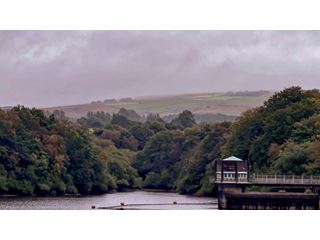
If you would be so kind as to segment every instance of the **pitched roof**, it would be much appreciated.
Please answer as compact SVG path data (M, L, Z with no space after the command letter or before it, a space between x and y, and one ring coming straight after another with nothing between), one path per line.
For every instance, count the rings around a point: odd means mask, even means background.
M224 161L243 161L243 160L238 158L234 156L229 157L222 160Z

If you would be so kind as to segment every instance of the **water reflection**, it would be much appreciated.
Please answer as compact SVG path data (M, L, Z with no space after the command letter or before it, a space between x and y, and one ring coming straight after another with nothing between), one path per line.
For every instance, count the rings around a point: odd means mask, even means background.
M217 209L217 199L206 197L200 197L180 195L175 193L157 192L133 191L135 192L127 192L107 194L95 196L85 196L77 197L73 196L57 197L0 197L0 209L15 210L90 210L93 205L97 208L102 207L108 207L120 205L121 202L128 204L147 204L137 206L125 207L129 209ZM178 204L173 204L174 201ZM154 204L156 205L149 205Z

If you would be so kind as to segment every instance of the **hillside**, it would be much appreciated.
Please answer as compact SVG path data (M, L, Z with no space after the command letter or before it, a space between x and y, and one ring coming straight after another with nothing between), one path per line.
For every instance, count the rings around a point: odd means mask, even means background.
M133 121L120 114L91 113L76 124L72 121L60 120L37 109L18 106L6 111L0 109L0 194L35 195L94 194L138 188L172 190L183 194L216 195L216 186L209 180L213 175L213 160L233 155L243 159L250 159L251 173L260 174L297 175L320 175L320 90L303 90L299 87L290 87L274 94L263 105L245 112L239 118L232 122L197 124L195 117L190 111L184 111L168 123L159 118L146 122ZM94 121L90 121L93 116L106 121L99 125Z
M78 118L86 115L88 111L96 112L97 111L102 111L111 113L118 112L120 108L123 108L135 110L138 114L157 113L163 116L166 115L179 113L186 109L198 114L207 114L207 113L231 115L239 116L242 112L260 105L273 94L272 92L264 91L260 91L250 92L247 91L243 92L210 93L191 94L164 96L128 98L124 98L119 100L111 99L107 99L102 101L98 101L86 104L54 107L43 109L52 112L55 110L63 110L66 114L68 116L72 118Z

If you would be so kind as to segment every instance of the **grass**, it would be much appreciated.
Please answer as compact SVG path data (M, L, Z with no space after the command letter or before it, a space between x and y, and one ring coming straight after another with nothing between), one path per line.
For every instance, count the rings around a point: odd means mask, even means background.
M239 115L246 110L261 105L272 93L268 93L260 96L229 96L222 93L205 93L201 94L189 94L172 96L152 97L145 97L135 98L131 101L105 104L103 103L95 103L63 107L58 107L47 109L52 112L55 109L60 109L65 111L68 116L75 117L79 117L84 115L89 111L97 111L116 112L121 108L132 109L140 114L149 113L158 113L164 115L179 113L187 109L195 113L219 113L229 115Z

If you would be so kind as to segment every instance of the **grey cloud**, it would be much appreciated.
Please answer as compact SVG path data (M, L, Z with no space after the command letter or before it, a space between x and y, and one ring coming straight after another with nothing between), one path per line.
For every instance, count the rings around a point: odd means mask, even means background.
M276 90L293 85L300 85L305 88L319 88L320 62L320 32L316 31L0 31L0 106L22 104L29 106L47 106L73 104L108 98L132 96L169 94L196 92L210 92L236 90L256 90L265 89Z

